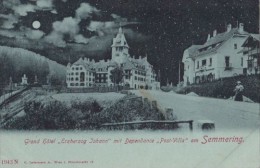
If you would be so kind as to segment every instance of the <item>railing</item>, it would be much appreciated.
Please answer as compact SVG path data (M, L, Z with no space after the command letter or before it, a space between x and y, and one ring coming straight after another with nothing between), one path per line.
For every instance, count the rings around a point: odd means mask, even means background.
M232 64L230 63L224 63L224 69L227 70L232 70Z
M169 120L161 121L152 120L149 120L145 121L139 121L129 122L111 123L106 123L101 125L101 127L104 127L110 129L123 129L126 127L141 129L143 128L160 129L167 129L173 128L178 124L188 124L191 131L193 130L193 120L181 121L173 121Z

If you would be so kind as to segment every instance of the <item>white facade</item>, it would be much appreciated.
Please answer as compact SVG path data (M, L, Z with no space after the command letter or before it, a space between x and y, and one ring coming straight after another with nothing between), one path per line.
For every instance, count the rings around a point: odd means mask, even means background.
M130 88L137 89L145 88L150 89L160 89L160 83L156 79L156 74L154 70L152 65L147 61L147 57L142 58L141 56L137 59L130 57L129 52L128 54L129 47L121 27L120 26L118 34L113 38L112 51L112 59L106 61L101 59L99 62L91 61L87 58L83 59L81 58L76 62L72 65L68 64L67 69L67 78L66 80L68 88L84 88L96 86L112 86L114 85L110 78L112 70L117 67L122 69L124 74L120 85L129 86Z
M121 27L120 26L119 31L116 37L114 38L113 39L113 43L111 47L112 49L112 60L113 60L119 64L120 64L127 61L127 58L128 60L130 56L128 52L129 51L129 47L127 43L126 39L124 35Z
M260 34L250 34L250 35L247 39L243 44L242 46L244 49L238 52L243 54L243 74L248 75L255 74L259 74L260 72Z
M91 87L94 85L95 81L95 72L92 68L91 63L88 59L84 59L84 61L81 57L79 60L72 65L68 64L67 68L66 79L67 87L72 88L80 88Z
M24 74L22 78L21 86L22 85L28 85L28 79L26 75Z
M184 85L195 83L199 83L207 81L211 81L215 79L219 79L221 78L234 76L238 75L243 74L243 68L244 62L242 53L237 52L242 49L242 45L245 41L249 34L244 31L244 27L242 23L241 23L238 28L234 28L232 29L230 23L228 26L226 32L218 34L215 30L213 33L213 37L208 36L207 42L202 45L194 45L185 50L184 53L182 62L184 63L184 74L183 78L184 82Z

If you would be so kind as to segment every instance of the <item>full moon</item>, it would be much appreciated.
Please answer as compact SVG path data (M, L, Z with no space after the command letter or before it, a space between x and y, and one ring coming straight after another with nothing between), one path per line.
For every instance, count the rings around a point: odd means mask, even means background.
M34 29L39 29L41 25L42 24L38 21L34 21L32 24L32 25Z

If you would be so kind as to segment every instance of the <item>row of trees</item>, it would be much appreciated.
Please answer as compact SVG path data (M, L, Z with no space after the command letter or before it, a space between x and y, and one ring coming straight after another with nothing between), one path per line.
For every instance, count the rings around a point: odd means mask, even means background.
M46 84L48 80L52 84L61 84L63 79L65 81L65 67L47 59L44 57L34 53L26 50L0 46L0 81L1 87L8 85L10 81L11 76L13 83L21 83L21 78L25 73L28 78L28 82L33 83L35 79L35 76L37 76L37 81L42 84Z

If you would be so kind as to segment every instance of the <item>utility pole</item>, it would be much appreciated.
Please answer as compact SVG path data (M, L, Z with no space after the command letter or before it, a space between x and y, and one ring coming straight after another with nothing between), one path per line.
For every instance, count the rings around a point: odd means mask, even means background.
M179 85L180 83L180 60L179 62Z

